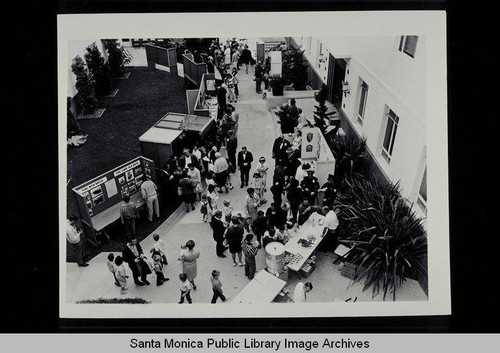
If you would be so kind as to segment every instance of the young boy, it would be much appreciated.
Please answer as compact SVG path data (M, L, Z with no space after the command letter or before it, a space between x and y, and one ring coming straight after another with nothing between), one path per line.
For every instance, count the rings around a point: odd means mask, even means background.
M162 259L160 255L155 255L153 256L154 266L154 270L156 274L157 280L157 286L161 285L165 282L169 280L169 278L165 278L165 277L163 273L163 266Z
M226 224L230 224L232 216L233 207L230 205L230 201L226 199L226 200L223 201L224 209L225 220Z
M162 258L161 259L163 265L168 265L168 262L165 253L164 254L165 246L163 240L161 240L158 234L153 234L153 238L155 241L154 245L153 243L153 247L150 251L151 254L154 259L154 255L158 255Z
M125 267L123 264L123 259L120 255L115 258L115 265L117 266L115 270L116 277L120 285L121 289L121 294L123 294L127 293L128 289L127 284L127 278L129 277L126 272Z
M107 264L109 271L113 274L116 286L120 286L120 284L117 278L115 273L115 269L114 260L115 258L113 253L109 253L107 259L108 259Z
M213 292L213 296L211 302L214 305L219 297L224 303L228 298L229 300L229 296L224 296L223 293L221 281L219 280L220 274L220 272L216 270L213 270L211 274L212 274L212 277L210 278L212 286Z
M192 300L190 294L191 288L192 290L192 284L187 280L187 276L188 277L186 273L181 273L180 275L179 273L181 295L179 303L180 304L184 303L184 299L186 298L189 304L192 304Z

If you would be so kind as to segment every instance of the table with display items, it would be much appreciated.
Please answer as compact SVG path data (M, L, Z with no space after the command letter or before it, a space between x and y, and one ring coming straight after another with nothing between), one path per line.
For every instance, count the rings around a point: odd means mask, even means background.
M285 281L268 272L264 269L261 269L247 285L232 301L232 303L258 304L271 303L286 285Z
M321 243L323 230L324 229L323 225L325 217L317 213L313 213L305 223L301 227L296 230L291 230L290 235L291 237L285 245L285 251L293 256L291 260L287 264L288 269L298 273L311 255L314 253L320 243ZM310 242L308 247L303 246L298 242L302 239L306 242ZM309 237L315 237L312 239Z

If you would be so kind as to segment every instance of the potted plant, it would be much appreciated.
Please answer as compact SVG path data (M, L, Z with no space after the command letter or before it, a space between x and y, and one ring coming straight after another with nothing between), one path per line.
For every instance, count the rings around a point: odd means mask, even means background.
M280 75L274 74L276 75L271 75L269 79L269 85L271 86L272 90L273 96L283 96L283 89L286 83L283 77Z
M339 210L340 225L338 229L340 242L351 246L351 250L343 256L344 260L357 266L352 283L363 281L363 290L372 289L372 298L382 291L384 300L389 292L395 301L397 289L406 278L423 279L427 280L427 237L422 222L412 208L400 194L399 185L390 183L382 184L369 180L360 178L348 181L337 197L336 206Z

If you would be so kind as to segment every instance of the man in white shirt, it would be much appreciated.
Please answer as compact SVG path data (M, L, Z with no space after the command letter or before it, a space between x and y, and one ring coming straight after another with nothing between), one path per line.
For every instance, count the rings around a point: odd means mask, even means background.
M77 260L78 266L85 267L90 265L84 261L84 254L83 243L81 237L82 230L78 228L77 223L78 217L71 215L67 221L67 241L74 247Z
M159 211L159 204L157 191L157 187L145 174L143 177L143 182L141 185L141 193L143 198L146 202L148 210L148 218L151 223L153 220L153 214L154 212L159 220L159 216L160 218Z
M338 218L336 212L332 210L327 206L322 207L322 212L325 216L323 234L322 232L323 239L321 249L323 251L335 251L336 239L335 231L339 224Z
M302 303L307 302L307 297L306 293L310 292L313 288L313 285L309 282L306 283L298 282L294 289L293 300L294 303Z

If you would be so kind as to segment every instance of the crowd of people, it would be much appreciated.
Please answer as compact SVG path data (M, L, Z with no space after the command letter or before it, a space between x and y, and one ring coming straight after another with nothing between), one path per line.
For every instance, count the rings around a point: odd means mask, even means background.
M141 185L141 192L147 206L149 222L159 215L158 192L163 200L175 205L182 201L186 213L193 211L199 206L202 220L210 226L215 245L215 256L226 259L225 251L229 251L234 266L244 267L244 275L251 280L256 272L256 257L260 249L275 241L285 244L290 237L290 230L299 228L315 211L325 216L324 237L330 240L323 241L323 249L332 251L335 241L335 230L338 224L334 205L339 185L334 175L329 175L326 181L319 181L311 164L301 161L302 129L311 125L293 99L281 107L279 117L281 134L273 143L271 153L274 163L269 163L263 155L254 161L253 153L243 145L238 152L238 126L239 114L231 103L237 101L239 95L237 78L240 67L245 67L246 74L250 65L255 65L256 93L261 91L261 83L269 72L260 62L256 63L246 45L233 40L222 46L211 43L208 70L218 70L222 79L216 82L218 112L214 137L205 139L189 148L184 148L181 155L173 155L160 171L159 188L147 177ZM128 273L123 264L128 264L134 283L138 286L149 285L148 275L155 273L157 287L169 280L162 271L168 264L165 254L165 245L157 233L153 235L155 242L147 258L136 238L135 219L139 214L130 198L125 196L120 211L121 222L125 225L128 237L127 245L119 256L109 255L107 265L113 276L114 283L121 288L122 294L127 292ZM183 272L179 274L180 302L193 303L189 292L196 290L197 260L201 253L195 249L195 241L189 240L182 248L179 257ZM234 189L232 178L238 171L241 188L246 188L246 196L243 202L243 213L235 213L230 201L220 197ZM212 304L219 298L224 302L228 297L223 294L219 270L215 269L210 273L213 292ZM302 302L306 292L313 288L308 282L300 297ZM78 244L78 232L74 230L71 234L73 243ZM264 208L268 201L265 196L269 188L273 200ZM79 260L80 266L88 266L83 260Z

